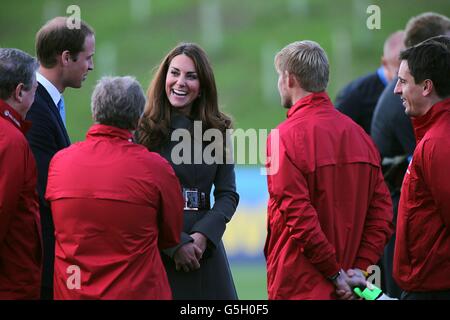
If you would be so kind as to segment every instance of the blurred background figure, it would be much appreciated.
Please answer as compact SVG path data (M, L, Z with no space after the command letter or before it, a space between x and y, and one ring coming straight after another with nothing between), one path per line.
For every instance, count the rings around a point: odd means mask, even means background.
M351 118L364 129L370 135L370 128L374 110L379 97L387 85L397 74L400 63L398 56L400 51L404 49L403 41L404 41L404 31L397 31L388 37L384 44L383 50L383 54L381 58L381 66L374 72L359 78L351 82L338 93L335 101L335 105L337 109Z
M67 25L68 17L56 17L47 22L36 34L36 52L40 65L37 75L38 86L35 98L26 119L32 122L32 127L26 135L37 163L38 173L38 187L43 243L43 273L41 299L53 299L53 277L55 242L54 235L54 229L50 207L44 198L47 182L49 162L56 152L70 145L70 139L66 129L66 111L63 94L67 87L80 88L87 75L93 68L93 56L95 49L95 38L93 29L83 21L80 22L80 28L70 29Z
M176 245L180 239L183 201L178 180L169 164L163 158L132 141L132 133L136 128L145 104L145 96L139 83L133 77L105 77L99 81L92 95L92 113L95 123L89 130L85 141L77 143L57 153L51 161L46 196L51 205L56 237L54 291L55 299L172 299L171 291L161 259L159 250Z
M30 123L25 120L26 114L32 104L37 86L36 77L37 61L25 52L15 49L0 48L0 299L39 299L40 295L42 253L38 196L36 191L37 181L36 163L24 134L30 128Z
M184 225L180 244L164 251L163 259L175 299L237 299L237 294L222 239L227 223L232 219L240 199L236 191L234 163L228 163L226 144L226 130L232 126L231 119L219 110L216 85L212 67L204 50L194 43L181 43L171 50L162 61L148 90L148 99L144 115L138 133L139 141L150 150L159 153L171 163L182 186L185 199L184 216ZM205 147L217 147L216 155L224 154L209 164L203 156ZM222 139L211 142L202 141L203 132L209 129L214 129ZM185 143L189 150L182 150L182 159L175 159L179 154L178 144ZM201 126L201 137L194 136L197 124ZM214 205L210 204L210 193L214 185ZM174 135L178 132L188 133L187 141L182 137Z

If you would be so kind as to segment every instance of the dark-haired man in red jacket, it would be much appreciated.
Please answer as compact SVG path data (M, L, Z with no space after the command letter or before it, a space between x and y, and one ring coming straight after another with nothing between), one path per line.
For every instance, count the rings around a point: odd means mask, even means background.
M401 53L401 62L395 93L401 95L406 114L412 118L417 144L403 182L398 212L397 233L394 256L393 276L403 290L402 299L412 300L419 299L450 299L450 168L449 164L450 154L450 142L449 138L450 126L450 37L440 36L426 41Z

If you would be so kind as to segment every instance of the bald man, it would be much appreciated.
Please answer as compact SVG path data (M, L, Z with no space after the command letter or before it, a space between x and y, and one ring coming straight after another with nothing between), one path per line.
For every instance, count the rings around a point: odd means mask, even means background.
M335 103L337 109L351 118L365 130L369 134L374 109L381 94L386 86L397 74L400 63L398 58L400 51L405 48L403 44L404 36L404 31L397 31L390 35L384 43L383 54L381 58L381 66L374 72L359 78L351 82L338 93Z
M405 49L404 43L405 33L404 31L397 31L390 35L385 41L383 51L383 55L381 59L383 71L384 74L388 83L392 81L397 75L399 68L400 64L399 55L401 51Z

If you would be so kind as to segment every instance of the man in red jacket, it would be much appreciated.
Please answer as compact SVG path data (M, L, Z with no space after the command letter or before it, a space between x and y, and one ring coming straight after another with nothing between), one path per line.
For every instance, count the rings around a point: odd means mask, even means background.
M373 143L361 127L335 109L325 91L329 76L329 66L325 51L316 43L308 40L289 44L276 55L275 66L279 75L278 86L283 107L289 108L286 120L277 127L279 139L271 142L273 132L268 139L268 158L271 166L280 169L267 176L270 196L268 207L268 232L265 249L267 263L269 299L328 299L353 297L345 270L353 268L364 270L378 261L392 232L392 209L390 197L381 172L379 155Z
M37 175L35 160L24 134L30 126L24 119L34 99L35 92L37 87L36 72L38 65L35 59L21 50L0 48L0 299L40 299L41 250L40 222L37 191L36 193Z
M440 36L426 41L401 53L401 62L398 79L394 93L401 95L406 114L412 118L417 144L414 154L404 178L398 212L397 229L397 238L395 246L393 273L395 279L403 290L402 299L412 300L419 299L450 299L450 168L449 164L450 154L450 142L449 138L450 124L450 37Z
M55 299L172 299L172 294L159 250L177 245L180 240L184 204L180 185L170 164L162 157L133 142L132 133L136 128L146 100L141 87L132 77L107 78L100 79L92 95L92 112L95 123L88 131L86 140L62 150L55 155L50 164L46 198L50 201L55 229L56 246L55 251L54 291Z

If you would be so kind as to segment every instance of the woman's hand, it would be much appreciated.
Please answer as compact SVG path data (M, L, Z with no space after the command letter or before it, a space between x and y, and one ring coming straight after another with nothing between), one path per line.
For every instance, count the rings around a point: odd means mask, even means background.
M194 244L198 246L201 250L203 255L207 247L207 237L202 234L203 233L196 232L190 235L194 240Z

